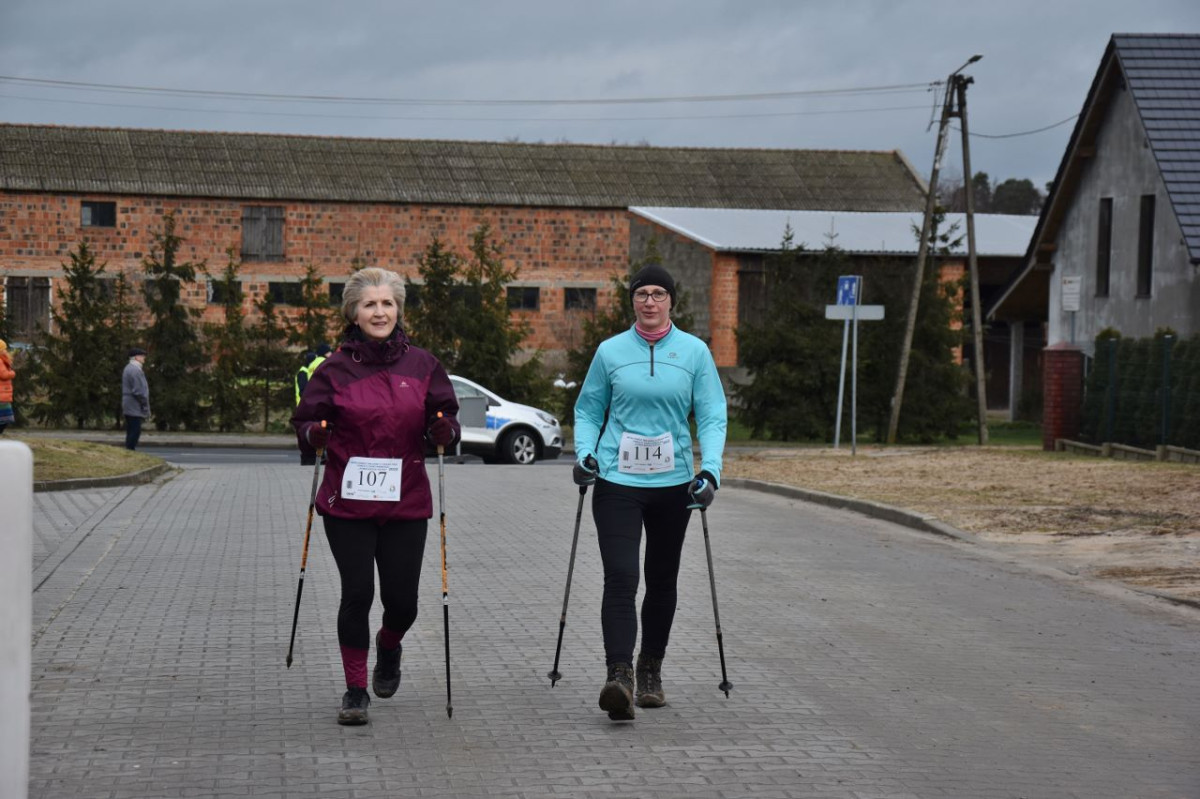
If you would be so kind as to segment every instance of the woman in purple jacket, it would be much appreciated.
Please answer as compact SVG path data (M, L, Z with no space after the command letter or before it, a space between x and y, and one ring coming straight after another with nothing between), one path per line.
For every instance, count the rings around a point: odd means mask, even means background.
M339 724L367 724L366 667L370 642L369 614L374 598L374 570L378 568L383 613L382 626L375 636L377 655L371 683L377 698L392 697L400 683L401 640L416 619L418 587L428 521L432 514L432 496L424 462L427 438L436 445L449 446L459 437L458 404L446 370L432 354L412 345L399 324L405 296L404 282L396 273L369 267L354 274L345 285L342 312L348 324L341 347L312 375L292 419L303 455L324 447L327 467L315 503L340 574L341 594L337 629L347 687L338 716Z

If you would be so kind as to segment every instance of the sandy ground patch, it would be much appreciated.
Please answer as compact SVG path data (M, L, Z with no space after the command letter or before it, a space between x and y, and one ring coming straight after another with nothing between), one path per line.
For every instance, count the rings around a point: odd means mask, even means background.
M1118 461L1007 447L891 448L861 447L853 458L848 449L770 449L747 453L727 452L725 475L773 482L874 501L925 513L1008 551L1072 571L1200 602L1200 466L1185 464Z

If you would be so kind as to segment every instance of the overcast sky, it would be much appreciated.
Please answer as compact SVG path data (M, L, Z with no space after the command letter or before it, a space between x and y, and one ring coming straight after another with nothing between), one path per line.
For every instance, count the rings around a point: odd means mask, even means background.
M185 2L171 0L1 0L0 16L0 120L9 122L377 137L638 144L669 146L901 150L924 176L933 159L935 95L929 88L978 52L985 57L965 71L975 79L968 96L969 130L992 137L1052 126L1079 112L1109 38L1113 32L1200 32L1200 3L1195 0L1010 0L1003 2L740 0L423 0L256 0ZM995 179L1030 177L1040 187L1053 178L1072 128L1071 120L1047 131L1008 138L972 137L971 166ZM10 78L226 93L241 91L274 96L254 98L118 91L19 81ZM765 99L602 103L580 101L785 94ZM424 102L300 102L277 94ZM961 153L956 134L944 170L961 175Z

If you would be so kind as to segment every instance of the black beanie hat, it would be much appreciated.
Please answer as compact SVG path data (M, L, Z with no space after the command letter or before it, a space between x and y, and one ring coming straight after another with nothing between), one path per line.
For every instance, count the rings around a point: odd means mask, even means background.
M671 307L674 308L676 304L676 292L675 281L671 276L662 266L655 264L649 264L637 272L630 280L629 289L631 301L635 291L642 286L660 286L668 291L671 301Z

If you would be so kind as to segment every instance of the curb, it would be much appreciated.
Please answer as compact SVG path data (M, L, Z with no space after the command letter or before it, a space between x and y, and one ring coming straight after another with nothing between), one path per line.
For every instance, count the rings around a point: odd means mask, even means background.
M167 439L157 440L152 437L143 436L138 443L138 450L161 448L198 448L221 449L299 449L293 436L286 442L265 441L232 437L227 441L216 439L199 440L179 439ZM103 438L98 437L79 439L89 443L124 447L124 439Z
M801 500L839 509L849 510L911 528L973 544L984 543L978 538L951 526L930 515L907 510L868 500L863 500L775 483L744 478L728 477L721 485L743 488Z
M115 487L140 484L149 482L173 468L170 464L164 461L141 471L107 477L36 481L32 484L34 493L55 491Z

